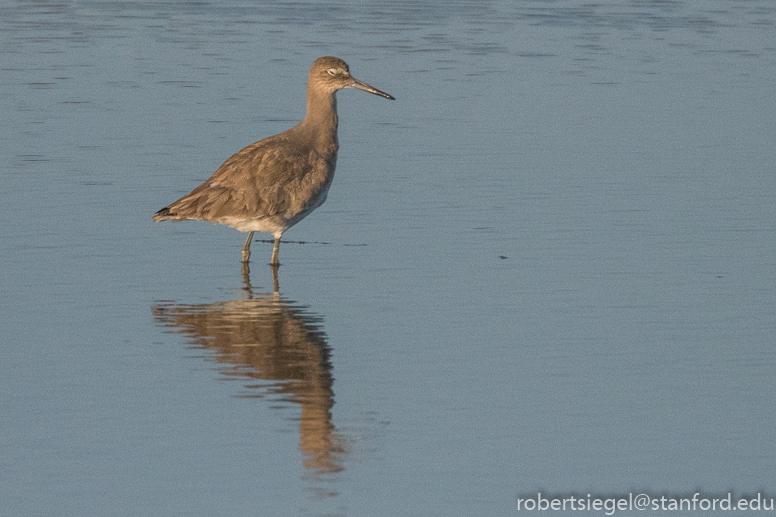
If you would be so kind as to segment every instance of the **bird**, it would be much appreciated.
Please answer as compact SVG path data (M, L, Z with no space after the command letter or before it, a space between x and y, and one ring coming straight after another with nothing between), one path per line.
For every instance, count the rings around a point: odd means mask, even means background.
M299 124L281 133L248 145L227 159L210 178L185 196L156 212L153 222L170 221L201 220L228 226L249 234L242 249L242 263L247 264L251 256L250 248L254 232L269 232L275 239L270 265L279 266L279 245L282 234L307 216L325 201L333 179L339 145L337 136L338 120L336 108L336 92L343 89L354 88L391 100L396 98L351 76L348 65L341 59L329 55L316 60L310 68L306 93L306 115Z

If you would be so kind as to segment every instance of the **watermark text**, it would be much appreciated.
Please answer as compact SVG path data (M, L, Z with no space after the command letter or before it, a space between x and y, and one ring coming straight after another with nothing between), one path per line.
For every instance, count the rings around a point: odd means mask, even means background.
M655 495L643 493L613 496L587 495L550 495L539 493L517 498L517 511L598 511L610 516L619 511L645 510L656 511L723 511L738 510L761 511L774 511L774 498L760 493L745 497L735 497L731 492L721 496L705 496L699 492L684 496Z

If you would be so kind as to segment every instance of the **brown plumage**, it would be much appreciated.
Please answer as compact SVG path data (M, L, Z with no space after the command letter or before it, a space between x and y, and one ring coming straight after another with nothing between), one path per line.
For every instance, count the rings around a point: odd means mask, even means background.
M242 251L243 262L248 262L250 255L250 245L255 231L271 233L275 239L271 263L277 266L280 237L289 228L301 220L324 202L333 178L338 147L337 134L336 91L346 88L355 88L390 99L395 98L350 76L348 65L340 59L333 57L322 57L315 61L309 72L306 116L298 125L284 132L249 145L227 159L207 181L182 198L157 212L153 221L167 221L201 220L227 225L249 234Z

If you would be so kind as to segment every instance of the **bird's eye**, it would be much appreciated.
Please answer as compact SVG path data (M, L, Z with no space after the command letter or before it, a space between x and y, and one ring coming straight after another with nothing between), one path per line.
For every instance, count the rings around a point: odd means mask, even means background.
M336 75L337 72L336 69L328 69L328 74L333 76Z

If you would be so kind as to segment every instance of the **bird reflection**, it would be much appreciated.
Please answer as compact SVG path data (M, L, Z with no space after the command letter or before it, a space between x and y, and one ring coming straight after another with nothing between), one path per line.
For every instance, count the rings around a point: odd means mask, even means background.
M173 332L185 335L192 344L215 352L215 360L223 366L218 369L223 375L253 380L241 396L265 398L296 403L301 408L299 449L304 456L304 467L321 474L341 471L345 453L344 440L336 431L331 419L333 397L330 352L322 326L322 318L312 313L306 308L284 298L279 291L277 267L273 267L273 293L255 291L250 282L250 273L247 263L243 265L244 299L206 304L181 304L174 302L158 302L153 308L154 319L161 325L171 328Z

